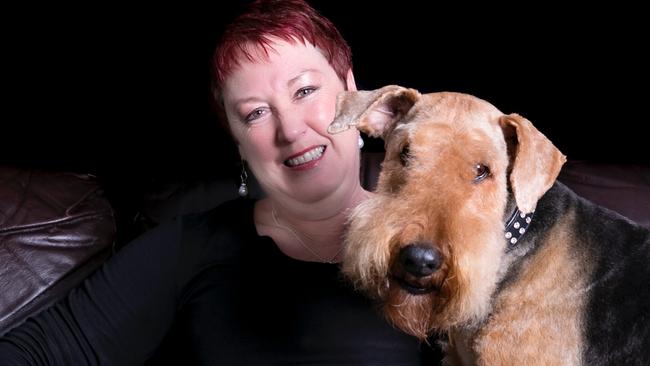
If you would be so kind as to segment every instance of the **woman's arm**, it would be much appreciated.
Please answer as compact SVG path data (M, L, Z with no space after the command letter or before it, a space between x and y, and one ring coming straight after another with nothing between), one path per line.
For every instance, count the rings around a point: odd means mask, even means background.
M181 234L181 221L179 220L150 231L126 246L80 286L74 290L63 300L22 324L0 339L0 359L3 365L85 365L108 364L122 365L141 364L151 355L163 338L173 321L183 281L180 277L187 273L188 257L187 248L183 248Z

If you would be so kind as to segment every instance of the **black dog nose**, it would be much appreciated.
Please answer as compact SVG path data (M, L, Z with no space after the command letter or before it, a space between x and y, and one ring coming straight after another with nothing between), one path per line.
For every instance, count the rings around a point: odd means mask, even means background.
M400 250L399 256L399 260L405 271L416 277L423 277L433 274L440 266L441 262L440 253L432 244L419 242L407 245Z

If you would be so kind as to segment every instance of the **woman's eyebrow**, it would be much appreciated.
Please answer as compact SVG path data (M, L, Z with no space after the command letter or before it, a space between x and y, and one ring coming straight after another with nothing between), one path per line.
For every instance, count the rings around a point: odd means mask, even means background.
M289 86L290 86L300 79L303 76L308 73L312 72L319 73L319 71L315 69L306 69L299 72L298 75L288 80L286 85Z
M243 104L245 104L251 102L259 101L259 98L257 97L246 97L234 101L233 104L236 107L234 108L238 108Z

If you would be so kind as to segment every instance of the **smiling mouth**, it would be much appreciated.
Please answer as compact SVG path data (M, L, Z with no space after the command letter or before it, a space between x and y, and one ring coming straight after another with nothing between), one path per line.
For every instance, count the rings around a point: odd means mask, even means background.
M320 145L309 150L301 154L288 159L284 161L284 165L291 167L297 167L311 162L320 159L323 155L326 148L324 145Z

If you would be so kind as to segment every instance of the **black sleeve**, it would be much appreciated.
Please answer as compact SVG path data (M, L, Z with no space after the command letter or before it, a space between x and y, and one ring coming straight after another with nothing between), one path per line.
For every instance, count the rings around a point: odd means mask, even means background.
M72 291L65 299L27 321L0 339L0 364L7 365L141 365L157 347L172 324L185 278L190 270L186 267L192 264L188 251L182 244L182 222L178 220L150 231L126 246L80 286Z

